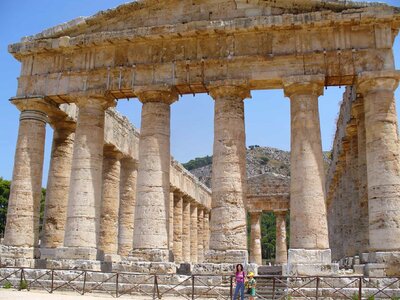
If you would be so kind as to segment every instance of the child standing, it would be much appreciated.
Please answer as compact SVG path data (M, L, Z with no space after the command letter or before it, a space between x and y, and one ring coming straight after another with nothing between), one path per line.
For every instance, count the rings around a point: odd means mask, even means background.
M256 291L256 280L254 278L254 274L253 272L249 272L248 275L248 280L249 298L250 300L254 300L255 299Z

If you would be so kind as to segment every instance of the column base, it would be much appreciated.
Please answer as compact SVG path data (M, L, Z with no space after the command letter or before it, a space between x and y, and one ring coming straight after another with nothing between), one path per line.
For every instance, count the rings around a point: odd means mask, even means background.
M236 264L240 263L243 264L247 264L248 260L248 254L247 250L227 250L223 251L217 250L208 250L205 254L205 262L212 263L219 263L217 264L225 263L229 263Z
M20 259L35 259L40 257L40 253L39 248L33 247L18 247L12 246L0 245L0 256L1 258Z
M147 262L173 262L173 256L172 251L171 251L167 249L134 249L130 252L128 260L129 259L131 261L135 261L140 262L138 261Z
M339 264L333 263L331 261L331 250L329 249L320 250L298 249L289 249L288 259L288 263L283 266L283 275L288 276L329 276L338 273L339 269Z
M235 273L236 263L199 263L190 265L191 269L189 273L183 275L214 275L229 276ZM250 264L244 265L246 272L253 272L256 276L258 274L259 265L252 263Z
M102 261L104 260L104 253L100 250L94 248L76 247L60 247L62 248L57 248L57 251L55 251L55 259L77 260Z
M365 267L365 272L366 276L372 277L376 276L377 277L381 277L400 276L400 251L393 251L391 252L370 252L368 258L368 262Z

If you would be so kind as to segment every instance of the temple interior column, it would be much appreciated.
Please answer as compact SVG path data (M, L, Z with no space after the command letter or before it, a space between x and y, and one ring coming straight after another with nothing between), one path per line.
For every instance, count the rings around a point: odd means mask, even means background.
M367 72L360 75L358 81L358 91L363 95L365 111L366 147L368 186L369 230L370 262L377 262L382 261L389 264L390 254L384 254L390 252L400 252L400 156L397 115L395 105L394 92L398 86L399 72L393 71L382 71L380 72ZM390 275L400 275L399 268Z
M174 204L174 217L173 222L174 220L173 246L174 260L179 263L183 261L182 245L183 241L183 199L181 194L176 192L175 191Z
M183 197L183 215L182 236L182 260L187 263L191 261L191 228L190 201L187 197Z
M248 261L247 244L246 213L244 204L246 188L246 156L244 110L244 99L250 97L250 91L246 87L231 85L216 85L210 88L210 93L215 101L214 130L214 140L212 174L212 211L210 225L211 232L210 241L210 248L205 259L209 262L223 262L230 263Z
M204 238L203 242L204 250L205 255L206 253L209 249L210 233L210 227L209 225L210 215L209 211L205 210L204 211L204 223L203 227L204 233Z
M262 257L261 236L261 226L260 224L261 212L250 212L251 231L250 236L250 262L255 264L262 265Z
M39 233L39 221L42 177L44 153L45 139L47 117L44 112L36 110L34 106L28 105L21 110L19 128L14 163L14 167L9 199L8 204L7 218L3 245L8 246L9 253L1 253L2 257L9 255L24 258L34 258L38 254L36 248L38 247ZM17 251L13 251L14 246L20 249Z
M193 263L197 263L198 261L198 219L198 211L197 204L195 204L192 198L192 201L190 205L190 252L191 262Z
M358 179L359 195L360 217L359 231L360 237L360 254L368 252L369 241L368 210L368 191L366 153L366 135L365 124L364 101L360 96L353 105L353 109L356 120L357 127L358 157Z
M174 195L174 190L171 186L170 195L168 206L168 238L169 248L171 252L172 254L173 252L174 246L173 248L174 240ZM175 257L174 260L175 262Z
M287 263L288 257L287 249L286 234L286 211L277 211L273 213L275 213L276 221L276 247L275 264L278 265L282 265Z
M330 274L334 270L325 266L331 263L331 253L329 246L325 197L325 174L323 161L318 104L318 97L323 94L323 90L325 79L323 75L306 75L283 78L285 95L290 98L291 108L291 172L290 195L290 245L287 274L309 275L324 274L324 270Z
M57 251L58 258L77 259L84 259L91 260L102 259L102 253L98 251L99 233L99 220L101 211L103 154L104 136L105 108L114 105L113 101L103 98L91 97L93 98L80 98L77 103L79 109L73 154L70 189L69 190L67 220L64 241L64 247Z
M197 223L198 233L197 231L198 237L198 251L197 260L199 263L204 261L204 210L202 207L198 207L198 214Z
M103 179L102 198L100 224L99 249L106 255L105 260L115 260L118 250L118 231L120 200L120 185L121 165L120 160L122 156L120 152L116 151L113 146L106 145L104 148L103 159Z
M179 98L175 92L167 91L155 91L139 90L137 93L138 97L143 104L140 134L139 151L139 162L137 186L137 195L135 211L134 236L134 248L132 255L144 261L163 262L168 262L170 258L168 235L169 231L168 222L170 195L170 105Z
M118 233L118 254L122 256L128 256L133 248L134 215L135 213L136 186L137 174L137 162L130 158L125 158L121 160L120 192L120 200L119 207L124 209L119 209L118 226L119 226Z
M46 193L44 216L41 240L41 258L54 258L54 249L63 246L64 242L65 226L67 215L68 199L73 151L75 135L75 123L64 120L56 122L52 122L54 129L50 165Z

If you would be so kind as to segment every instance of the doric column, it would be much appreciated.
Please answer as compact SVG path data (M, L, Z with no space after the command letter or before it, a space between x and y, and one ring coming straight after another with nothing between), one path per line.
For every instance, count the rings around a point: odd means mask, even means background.
M360 217L359 229L360 241L360 253L364 253L368 252L369 239L368 200L368 190L367 173L366 150L366 135L365 124L364 101L360 95L357 99L353 106L353 110L356 120L357 127L358 159L357 161L358 165L358 179L359 195Z
M324 182L325 174L323 162L318 105L318 97L323 94L324 76L312 75L290 77L283 79L285 95L290 98L291 106L291 173L290 196L290 230L291 234L290 241L289 261L291 265L302 264L331 264L331 255L329 247ZM289 265L289 273L294 272L301 273L307 270L293 269Z
M173 248L174 258L175 262L182 262L183 260L182 248L183 236L183 199L181 194L179 193L175 193L174 204L174 220L173 218L174 223L173 244Z
M64 242L65 226L67 216L68 198L70 183L71 168L74 142L75 136L75 123L62 120L58 122L52 122L54 130L50 166L46 194L43 227L41 241L41 258L49 258L54 257L54 249L63 246Z
M98 252L99 232L99 221L101 210L101 202L104 135L105 109L115 103L104 98L80 98L77 103L79 110L78 118L76 128L72 165L71 177L68 201L68 207L65 236L64 241L64 248L59 249L57 256L61 258L76 259L87 259L92 260L99 259L103 256Z
M203 228L204 232L203 237L204 237L203 241L204 249L204 253L205 253L209 250L210 232L209 219L210 221L210 213L205 208L204 213L204 223Z
M198 237L198 253L197 257L198 257L197 261L200 263L204 261L204 210L202 207L198 207L198 216L197 223L198 233L197 231Z
M277 212L279 211L275 212L276 222L276 247L275 264L280 265L286 264L288 259L286 237L286 212Z
M170 194L170 196L168 206L168 236L169 248L172 253L173 253L174 246L173 248L174 238L174 191L171 187ZM175 257L174 260L175 262Z
M134 235L134 249L131 255L146 261L169 261L170 257L168 241L168 213L170 197L170 106L178 97L175 92L167 91L150 91L143 90L135 92L143 104L140 134L139 151L139 162L137 188L137 195L135 212Z
M104 147L103 158L103 180L102 197L101 210L100 225L99 246L99 250L103 251L104 254L109 256L105 260L112 260L116 258L112 255L117 255L118 249L118 231L120 199L120 179L121 167L120 160L122 157L121 153L114 149L114 147L108 145Z
M210 86L210 93L215 101L213 161L212 170L212 203L210 249L206 259L210 262L230 262L230 263L247 261L247 243L246 214L244 205L246 189L246 157L244 111L244 99L250 97L250 91L246 87L230 85Z
M380 72L371 72L363 73L359 76L358 83L358 92L363 95L365 111L366 145L368 184L369 228L369 244L371 252L383 252L400 251L400 167L398 125L394 96L394 92L398 85L399 73L394 71L384 71Z
M260 222L261 212L250 212L251 229L250 240L250 261L251 263L255 263L259 265L262 265L262 257L261 236L261 229Z
M135 207L136 191L137 169L137 162L130 158L125 158L121 160L120 192L120 202L119 206L124 209L119 209L118 250L118 254L122 256L128 256L133 248L133 239L134 221Z
M190 202L188 198L184 196L183 201L183 216L182 237L182 256L183 262L187 262L186 263L190 262L191 258L191 232L190 228L191 228L190 206Z
M191 221L190 222L190 252L191 262L193 263L197 263L198 259L198 227L197 229L198 223L198 219L197 221L198 215L198 211L197 204L192 201L190 205L190 217Z
M32 106L22 110L20 117L19 129L14 162L14 167L7 214L7 219L4 238L3 245L8 246L22 248L26 248L26 252L21 250L19 254L24 258L33 258L35 255L35 249L38 245L39 233L39 220L42 176L46 126L47 118L45 113L37 110ZM3 258L6 254L2 253Z

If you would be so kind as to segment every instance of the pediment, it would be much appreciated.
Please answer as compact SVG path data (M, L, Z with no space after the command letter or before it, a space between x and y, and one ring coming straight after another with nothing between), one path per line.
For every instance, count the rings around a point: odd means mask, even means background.
M338 0L218 0L165 0L161 1L157 0L140 0L121 5L115 8L100 12L90 17L81 17L71 21L48 29L36 35L23 38L23 42L42 39L55 38L65 36L74 37L86 34L125 30L138 28L190 23L190 22L203 21L227 20L246 17L265 16L289 14L298 14L316 11L326 11L328 10L338 12L350 9L358 9L370 6L386 6L384 4Z

